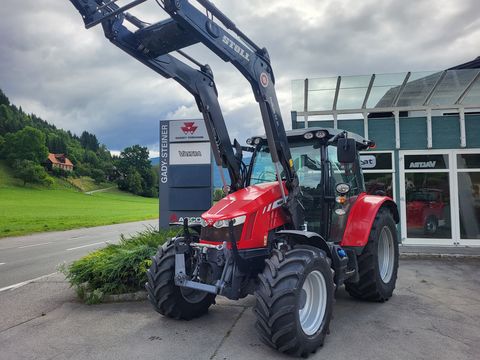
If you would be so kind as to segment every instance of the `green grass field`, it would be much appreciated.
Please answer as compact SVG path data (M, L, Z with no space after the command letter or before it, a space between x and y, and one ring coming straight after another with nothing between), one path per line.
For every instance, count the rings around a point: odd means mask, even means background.
M158 217L158 199L141 197L115 190L95 193L87 196L65 180L55 179L55 184L49 189L36 186L22 186L22 182L11 177L10 170L0 161L0 237L19 235L45 231L62 230L151 219Z

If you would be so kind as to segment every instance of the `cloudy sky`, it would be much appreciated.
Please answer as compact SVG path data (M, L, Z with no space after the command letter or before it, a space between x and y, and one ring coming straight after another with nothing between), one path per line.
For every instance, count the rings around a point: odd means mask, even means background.
M0 12L0 87L16 105L21 105L26 112L33 112L59 127L79 133L84 130L92 132L113 151L137 143L149 147L153 155L158 149L158 120L196 118L200 116L192 97L172 80L165 80L112 45L104 38L101 26L85 31L80 15L68 0L2 0ZM444 69L471 60L480 55L480 24L478 0L306 0L302 1L270 0L215 0L215 4L233 19L239 27L260 45L268 47L277 81L277 91L286 127L290 127L291 93L291 80L311 77ZM250 134L263 133L259 111L247 82L230 64L223 62L197 44L188 51L201 61L212 65L220 95L220 102L232 136L244 141ZM148 22L155 22L166 17L155 1L151 0L131 11Z

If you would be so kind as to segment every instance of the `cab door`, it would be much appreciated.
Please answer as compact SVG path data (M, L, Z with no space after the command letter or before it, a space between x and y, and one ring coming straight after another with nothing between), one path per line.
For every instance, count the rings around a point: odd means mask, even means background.
M353 204L356 200L359 194L365 192L365 188L358 151L355 161L351 164L344 164L339 162L337 158L337 148L329 145L327 153L330 164L330 180L328 185L327 194L336 198L340 194L337 194L335 188L338 183L345 183L350 186L350 190L346 195L346 203L340 204L334 200L331 203L329 214L327 214L327 218L330 223L327 241L339 242L342 240L348 217L349 212Z

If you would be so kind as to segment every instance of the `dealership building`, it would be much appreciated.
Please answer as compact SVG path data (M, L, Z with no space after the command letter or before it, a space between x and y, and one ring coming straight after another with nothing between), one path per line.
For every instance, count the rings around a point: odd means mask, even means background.
M338 128L353 132L375 141L376 147L361 154L367 191L374 194L387 194L393 197L400 209L401 221L399 229L403 244L422 245L480 246L480 57L472 61L444 71L412 72L304 79L292 81L292 128L321 127Z

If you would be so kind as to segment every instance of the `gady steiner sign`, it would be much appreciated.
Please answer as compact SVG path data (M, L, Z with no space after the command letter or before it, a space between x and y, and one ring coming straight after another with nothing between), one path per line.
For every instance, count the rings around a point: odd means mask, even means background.
M207 131L203 120L169 120L171 121L160 121L160 189L159 193L160 227L165 228L172 222L182 222L186 216L190 222L199 222L201 214L211 207L212 191L212 181L211 150Z

